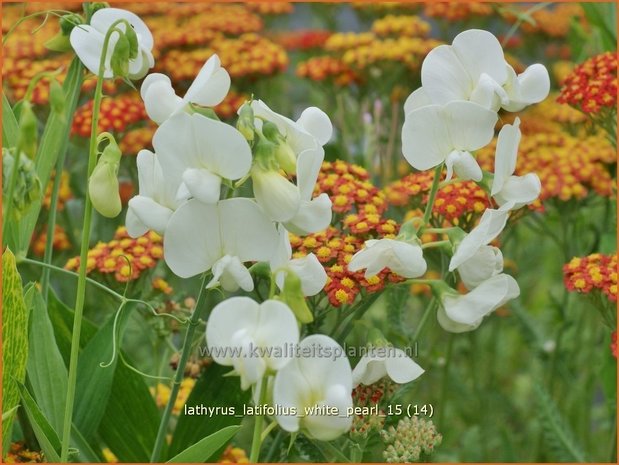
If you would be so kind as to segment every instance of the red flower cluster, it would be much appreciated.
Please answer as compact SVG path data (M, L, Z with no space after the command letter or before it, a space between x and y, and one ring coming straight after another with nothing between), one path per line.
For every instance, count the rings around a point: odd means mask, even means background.
M98 125L98 132L106 131L116 133L120 133L125 131L132 125L142 121L148 118L144 105L139 95L127 94L103 99L101 103L100 114ZM92 119L93 101L91 100L77 109L72 123L71 134L87 138L90 137Z
M341 59L329 56L316 56L298 64L296 71L297 75L302 78L307 78L316 82L331 81L337 85L343 86L360 81L360 77L345 63Z
M288 50L299 50L303 51L320 48L324 45L325 41L331 36L332 32L328 30L312 29L304 30L288 31L277 35L275 40L281 45Z
M575 68L573 72L566 78L557 101L561 103L567 103L578 108L585 113L590 114L598 113L603 108L615 109L617 105L617 53L607 52L590 58Z
M152 230L141 237L134 239L129 236L125 227L118 227L113 239L109 243L100 242L88 252L87 265L87 272L96 271L105 275L113 275L115 280L119 282L125 282L136 279L140 276L143 271L154 268L163 255L162 238ZM74 257L67 261L65 268L71 270L79 270L80 257Z
M601 290L612 301L617 301L617 255L604 255L599 253L595 253L586 257L575 257L568 263L564 265L563 270L565 287L571 292L589 293L595 290Z

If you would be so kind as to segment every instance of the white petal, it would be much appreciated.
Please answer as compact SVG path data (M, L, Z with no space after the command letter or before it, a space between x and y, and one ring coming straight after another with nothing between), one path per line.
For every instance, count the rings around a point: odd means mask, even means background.
M470 290L473 289L488 279L502 272L503 268L503 256L500 250L496 247L484 245L470 258L457 267L458 272L466 288Z
M445 165L447 169L447 173L445 181L451 180L452 170L455 172L459 179L463 181L472 180L479 182L483 177L482 171L474 157L468 151L456 151L451 152L447 157L445 161Z
M278 243L276 248L269 261L270 267L272 272L285 265L288 263L292 255L292 250L289 238L289 234L285 227L281 223L277 225L278 238ZM283 286L283 274L281 277L281 285L278 283L281 289Z
M537 103L542 101L548 96L550 88L550 81L548 72L545 66L541 64L533 64L526 69L523 73L518 76L518 80L520 85L521 99L528 104Z
M314 254L311 253L306 256L301 258L291 260L288 264L288 268L296 274L300 278L303 294L306 296L312 296L317 294L323 289L326 284L327 279L327 275L322 265Z
M419 170L426 170L442 163L453 148L442 107L437 105L431 105L416 109L407 114L402 129L402 153L410 165Z
M304 399L311 397L311 392L305 377L298 367L298 359L293 360L282 369L277 372L273 386L273 403L287 409L289 409L293 407L297 409L297 415L280 415L276 416L277 423L286 431L291 432L298 432L300 425L300 416L304 415L303 408Z
M311 200L314 189L324 158L324 151L321 146L315 148L306 150L298 154L296 165L297 181L297 185L299 189L300 199L307 201Z
M143 229L138 226L137 219L143 226L160 234L164 234L174 211L158 203L149 197L138 195L129 200L129 208L134 216L131 221L133 236L139 236L138 232Z
M320 145L324 145L329 142L332 136L333 130L332 124L327 114L323 111L316 107L307 107L301 114L297 121L305 130L315 137Z
M201 163L206 168L224 178L232 180L240 179L248 173L252 162L251 150L246 140L241 133L232 126L206 117L197 113L190 116L193 129L193 135Z
M519 128L520 120L516 118L513 125L504 125L499 133L496 146L495 165L495 170L491 193L492 196L496 195L502 188L508 177L512 175L516 167L518 149L521 137L521 132Z
M479 104L485 108L497 112L501 105L509 102L509 98L506 91L493 79L485 73L482 73L473 91L472 90L470 101Z
M259 321L254 337L257 345L273 351L269 353L266 349L264 358L268 367L274 370L279 370L292 360L293 353L290 349L298 344L299 340L299 330L297 321L295 316L291 309L284 303L274 300L268 300L261 304L259 312ZM278 352L277 348L281 349L281 353Z
M127 232L131 237L136 238L141 236L145 234L149 229L139 218L135 213L130 203L127 210L125 222Z
M214 307L208 319L206 329L206 342L211 352L211 356L218 364L227 365L232 365L232 351L224 349L230 348L233 336L240 331L245 330L246 334L255 328L259 320L259 304L248 297L230 297ZM213 352L213 348L221 349Z
M421 71L421 79L422 85L432 102L438 104L445 104L451 101L458 100L468 100L475 83L474 83L450 45L442 45L431 50L424 60Z
M297 213L290 221L286 222L286 228L296 234L302 235L319 232L327 228L331 222L332 216L332 203L329 197L326 193L322 193L317 197L308 202L302 201Z
M473 151L485 146L491 141L494 135L494 129L497 119L496 113L473 102L455 101L447 104L444 108L446 122L453 148L464 151ZM445 156L450 152L448 151Z
M252 171L252 177L254 194L257 201L271 219L280 222L285 222L291 220L298 213L300 206L300 195L298 187L292 183L276 171L266 171L256 166Z
M502 206L508 203L512 203L509 209L513 210L529 204L539 197L541 190L541 182L536 173L529 173L523 176L510 176L506 181L501 190L495 197L498 204Z
M395 382L399 384L407 383L416 379L424 373L424 370L400 349L394 348L389 348L392 353L386 360L385 364L388 376Z
M348 265L348 270L355 272L362 269L366 269L365 277L368 278L376 275L383 269L389 265L389 250L385 243L377 241L373 243L367 243L371 241L366 241L366 247L354 254Z
M185 95L184 100L190 102L195 103L199 105L211 107L221 103L229 91L230 85L230 77L227 71L221 67L220 58L216 55L212 55L205 63Z
M153 197L157 189L156 166L158 163L156 155L151 151L143 149L138 152L136 162L138 170L139 194L148 197Z
M326 393L325 400L318 405L327 405L338 410L339 415L309 415L303 419L303 426L310 437L322 441L330 441L349 431L354 417L346 415L347 410L353 405L351 393L342 385L335 385L329 387Z
M189 168L183 173L182 178L185 185L193 197L205 203L215 203L220 199L221 183L221 178L207 169L193 168Z
M212 268L213 277L205 288L212 288L220 284L225 291L232 292L238 291L239 287L248 292L252 291L254 287L253 280L250 273L237 257L233 257L226 255L216 262Z
M392 258L389 263L389 268L394 272L406 278L414 278L423 275L427 269L427 265L423 257L423 253L421 247L417 245L395 240L389 240L392 252Z
M179 207L171 217L164 238L164 257L167 264L174 273L183 278L187 278L209 270L216 261L223 256L222 249L219 214L217 206L204 204L194 199L188 201Z
M482 216L479 223L459 244L450 262L449 271L453 271L465 261L474 256L482 245L486 245L496 238L501 232L505 226L508 216L508 211L502 210L487 209Z
M85 67L93 74L98 75L99 71L100 62L104 41L104 35L90 25L81 25L72 29L70 36L70 42L76 54ZM107 68L103 78L112 78L113 74L111 69ZM111 57L111 51L107 55Z
M386 360L387 357L371 355L364 355L359 361L352 373L354 386L361 384L370 385L378 381L382 378L387 375Z
M420 87L411 93L406 100L404 104L404 113L405 115L418 108L429 105L433 103L424 88Z
M166 177L170 176L180 180L185 169L189 167L201 167L199 150L193 135L192 124L192 117L187 113L181 112L173 115L164 121L155 132L152 142L160 164L163 171Z
M150 31L144 22L136 15L129 11L116 8L103 8L95 12L90 21L91 26L104 34L108 31L112 24L121 19L127 20L133 27L138 37L138 41L139 45L151 51L153 47L153 38Z
M495 36L488 31L476 29L470 29L459 34L453 39L452 46L454 52L466 70L467 73L475 83L484 72L500 85L504 83L507 78L504 55L501 45Z
M182 99L177 96L167 76L163 76L167 79L158 79L150 82L146 82L146 91L142 85L142 93L146 111L150 119L159 124L161 124L183 105ZM157 74L151 74L146 78L148 79Z
M299 344L299 351L302 356L298 361L299 368L303 373L308 383L314 391L319 391L326 386L341 384L350 393L352 390L352 371L344 350L336 341L326 335L318 334L314 334L303 339ZM304 353L309 355L304 357Z
M481 325L482 319L480 319L476 322L472 324L468 324L458 323L450 319L447 315L444 308L440 306L437 312L437 319L441 327L446 331L453 333L459 333L466 332L474 330Z
M234 198L220 201L218 205L220 214L222 245L225 254L238 257L242 262L251 261L268 261L276 249L278 242L278 234L274 225L255 202L246 198Z

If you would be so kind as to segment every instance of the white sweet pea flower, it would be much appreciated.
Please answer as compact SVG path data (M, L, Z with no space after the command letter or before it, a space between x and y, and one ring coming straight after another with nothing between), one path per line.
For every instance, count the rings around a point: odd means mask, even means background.
M396 383L401 384L407 383L416 379L424 373L424 370L401 350L393 347L375 347L370 350L368 354L364 355L354 369L352 374L354 387L360 384L369 385L374 384L382 378L387 376Z
M216 306L209 317L206 329L206 340L211 356L216 363L226 366L233 366L236 373L240 376L241 386L243 390L259 382L268 370L280 370L292 360L290 349L299 342L299 331L295 316L283 302L268 300L260 304L247 297L231 297Z
M206 287L210 289L215 287L220 284L222 289L229 292L234 292L241 288L248 293L254 289L254 283L251 274L239 258L235 256L226 255L215 262L212 268L213 277Z
M181 205L171 216L164 237L164 258L171 270L180 277L187 278L206 271L217 265L213 272L229 282L231 278L239 285L245 288L249 287L247 274L239 271L238 262L259 261L268 261L277 248L278 235L274 225L255 202L246 198L232 198L213 204L205 204L195 199L190 200Z
M137 162L139 186L139 195L135 196L129 200L126 221L127 233L132 237L139 237L149 230L153 230L159 234L163 235L172 214L180 204L183 199L177 199L176 194L181 181L180 177L168 173L164 176L163 171L159 162L157 155L147 150L141 150L137 156Z
M528 104L540 102L548 95L550 82L547 71L541 64L533 65L517 77L512 68L506 63L501 45L495 36L488 31L472 29L458 34L450 45L442 45L432 50L423 61L421 72L422 87L432 103L443 104L456 100L470 100L494 111L498 110L501 106L509 111L519 110Z
M349 270L355 272L361 269L366 269L365 276L367 278L377 275L380 271L387 267L393 272L406 278L414 278L423 275L426 271L427 265L424 259L422 250L419 245L392 239L384 239L374 240L365 241L365 248L357 252L352 258L348 266Z
M501 251L497 247L486 245L482 245L473 256L465 261L457 267L458 272L466 288L470 290L473 289L488 279L502 272L503 270L503 256Z
M251 173L254 195L258 203L272 220L280 222L285 222L290 220L298 213L300 206L300 193L298 187L278 171L264 168L257 163L251 168Z
M487 245L499 235L505 226L508 218L508 211L500 209L498 210L490 209L486 209L480 220L479 224L458 244L455 252L451 259L449 267L449 271L453 271L460 266L466 261L474 257L483 246Z
M481 323L483 318L510 300L519 296L520 292L517 282L510 275L498 274L485 281L467 294L461 295L455 291L442 293L440 306L437 315L439 324L447 331L457 333L471 331L477 328Z
M327 280L327 275L322 265L316 256L312 253L300 258L292 259L292 250L288 235L288 231L281 225L279 225L279 243L276 251L270 261L270 265L272 272L276 273L275 277L277 286L283 290L287 271L294 273L300 279L303 295L308 296L312 296L317 294L325 287Z
M316 107L309 107L304 110L296 122L271 110L262 100L252 100L251 105L256 121L256 126L261 128L261 119L274 123L292 149L294 153L298 155L305 150L326 144L332 136L333 128L330 120L326 113Z
M79 25L73 28L70 35L70 42L76 54L82 62L93 74L98 75L105 37L110 27L117 21L122 19L128 21L133 28L137 37L138 52L135 58L129 60L128 77L132 79L140 79L147 73L148 69L154 67L154 59L152 54L153 42L153 37L145 23L135 14L125 10L114 8L104 8L95 12L92 16L89 25ZM109 41L103 76L105 79L114 77L111 65L111 60L118 37L118 33L113 33ZM126 24L122 23L116 26L121 30L125 30Z
M219 200L222 179L236 180L242 178L249 172L252 161L251 149L242 134L231 126L196 113L192 115L182 112L174 115L165 121L157 130L153 138L153 144L165 175L182 179L177 196L181 198L193 197L205 203L214 203Z
M208 107L216 106L226 97L230 87L230 77L226 70L222 68L218 55L213 55L205 63L183 98L177 96L173 88L169 77L160 73L149 74L143 82L140 91L148 116L159 125L176 112L181 111L190 103Z
M322 441L330 441L347 432L352 424L352 416L347 415L347 410L352 407L352 371L343 349L337 342L325 335L311 335L300 342L297 352L298 356L277 372L273 386L273 403L287 409L296 409L298 415L276 415L276 420L283 429L289 432L296 432L301 430L310 437ZM326 407L336 409L338 414L326 414L322 409Z
M460 179L480 181L482 177L482 170L469 152L479 149L489 143L494 134L494 126L497 120L497 114L473 102L455 101L442 105L430 105L415 107L416 102L409 102L408 107L413 109L406 114L402 130L402 150L404 156L411 166L419 170L426 170L445 162L448 170L447 181L451 178L452 170L456 173Z
M513 125L504 125L499 133L496 147L494 180L492 185L491 194L500 206L505 209L513 210L532 203L539 195L541 191L541 182L536 173L529 173L523 176L513 176L516 166L518 149L521 136L521 132L519 128L520 120L516 118Z

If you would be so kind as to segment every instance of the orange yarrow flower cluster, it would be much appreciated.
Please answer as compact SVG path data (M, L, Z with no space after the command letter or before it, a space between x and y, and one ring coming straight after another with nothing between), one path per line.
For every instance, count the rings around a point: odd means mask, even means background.
M372 25L372 32L379 36L390 36L427 37L431 29L431 25L417 16L413 15L409 16L399 15L388 15L380 19L377 19Z
M123 155L128 156L136 156L140 150L145 149L152 150L152 140L157 127L154 123L150 122L145 127L139 127L126 131L119 142L119 147Z
M238 447L233 447L232 445L228 445L222 455L218 463L249 463L249 460L244 450Z
M103 99L101 103L100 114L98 124L99 132L107 131L117 133L125 132L129 127L148 118L145 109L144 105L139 95L131 94L125 94L117 96ZM92 119L93 101L91 100L77 109L72 123L71 134L83 137L90 137Z
M597 114L604 108L615 109L617 105L617 54L612 52L607 52L602 54L594 56L575 68L573 72L566 78L557 101L571 105L588 114Z
M275 41L281 45L287 50L298 50L303 51L321 48L333 33L329 30L315 29L309 29L307 30L300 30L283 32L275 36Z
M444 19L450 22L466 20L474 16L488 16L492 14L493 8L489 4L483 3L468 2L464 3L444 2L428 2L423 11L424 15L433 18L439 18Z
M586 257L575 257L568 263L563 266L564 283L568 291L588 294L596 290L600 290L607 296L609 300L615 302L617 299L617 255L607 255L595 253Z
M62 211L64 208L67 201L73 198L73 194L70 185L70 176L68 171L63 170L61 174L60 186L59 187L56 207L57 211ZM51 198L54 181L56 175L54 170L51 176L50 181L47 187L42 203L45 208L49 209L51 205Z
M11 443L10 447L5 458L5 463L43 463L43 458L40 452L32 451L26 448L25 442L19 441L20 442Z
M88 252L87 263L87 274L95 271L107 275L112 275L117 282L125 282L139 278L142 272L154 268L163 256L162 238L155 231L150 231L144 235L135 239L130 237L124 226L118 228L112 240L106 243L100 242ZM80 257L75 257L66 262L65 268L71 270L79 270Z
M345 86L355 82L360 82L361 78L346 64L340 58L329 56L316 56L298 64L296 71L297 75L302 78L306 78L318 82L332 82L336 85Z
M71 244L65 230L60 225L56 224L54 228L54 233L52 245L54 250L59 251L68 250L71 246ZM34 235L31 244L32 253L38 256L43 256L45 252L47 237L47 225L44 225L39 235Z

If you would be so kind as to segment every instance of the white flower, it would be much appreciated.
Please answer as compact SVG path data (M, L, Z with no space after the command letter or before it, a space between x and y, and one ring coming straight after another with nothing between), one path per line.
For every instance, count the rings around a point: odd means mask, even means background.
M312 296L317 294L325 287L327 280L327 275L324 268L315 255L311 253L301 258L291 259L292 255L292 250L289 239L287 230L281 225L279 225L279 242L276 253L274 253L270 261L270 266L272 271L275 275L276 283L283 291L286 272L291 272L297 275L301 282L302 291L304 296Z
M451 45L442 45L433 49L423 61L421 73L422 86L430 101L437 104L443 104L457 100L470 100L494 111L498 110L501 106L509 111L519 110L528 104L540 102L548 95L550 84L547 69L540 64L533 65L518 76L506 62L500 43L492 33L483 30L471 29L457 35Z
M356 386L360 384L370 385L387 376L396 383L401 384L407 383L414 380L423 374L424 370L401 350L393 347L375 347L370 350L370 353L363 356L353 371L353 385Z
M470 290L473 289L488 279L502 272L503 270L503 256L501 252L497 247L486 245L482 245L473 256L465 261L457 267L458 272L466 288Z
M139 237L149 230L153 230L160 234L164 234L170 217L182 201L176 198L176 194L181 181L179 176L174 176L168 172L164 177L157 155L147 150L142 150L138 153L137 160L139 187L139 195L135 196L129 200L126 221L127 233L133 237Z
M295 316L283 302L268 300L260 304L247 297L231 297L216 306L209 317L206 329L206 338L211 357L216 363L226 366L232 366L241 379L241 387L244 391L250 386L259 382L268 370L280 370L292 360L290 349L299 342L299 332Z
M423 275L426 271L427 265L424 259L422 250L419 245L392 239L381 239L377 240L369 240L364 243L366 247L355 254L348 265L349 270L354 272L366 268L365 277L367 278L377 275L380 271L387 267L393 272L406 278L414 278Z
M249 271L243 264L239 258L235 256L226 255L215 262L212 268L213 277L205 288L212 288L221 285L222 289L229 292L233 292L238 291L239 287L248 292L252 291L254 288L253 280Z
M495 159L495 171L491 194L503 209L513 210L529 204L539 197L541 190L541 182L536 173L529 173L523 176L513 176L516 167L518 147L521 137L521 132L519 128L520 120L516 118L513 125L508 124L503 126L498 136Z
M479 224L458 244L455 252L451 259L449 267L449 271L453 271L465 262L475 256L482 247L488 244L498 236L505 226L508 216L508 211L500 209L498 210L490 209L486 209L480 220Z
M439 324L447 331L457 333L475 330L481 323L483 318L510 300L519 296L520 292L517 282L510 275L499 274L485 281L467 294L461 295L454 291L442 294L440 307L437 314Z
M336 341L324 335L313 335L301 340L297 352L299 357L295 358L277 373L273 387L273 403L283 408L296 409L298 415L279 415L275 417L282 429L292 433L302 430L310 437L322 441L330 441L348 431L352 424L352 416L346 414L352 406L352 371L343 349ZM326 407L333 409L328 415L318 409Z
M187 278L209 270L219 261L225 257L237 257L240 262L255 261L268 261L277 248L278 235L274 225L255 202L246 198L232 198L213 204L205 204L195 199L190 200L181 205L171 216L164 237L164 258L171 270L180 277ZM229 258L221 262L218 269L213 271L217 273L227 271L227 278L235 277L238 285L245 285L247 274L238 272L238 268Z
M251 171L254 195L258 203L269 217L274 221L283 222L291 220L297 213L300 207L300 193L298 187L277 171L266 169L255 163Z
M70 42L77 55L82 62L93 74L98 75L101 57L103 50L105 36L112 24L121 19L128 21L136 33L138 45L137 57L129 61L128 72L128 77L132 79L140 79L147 73L148 69L154 67L154 59L152 54L153 38L151 33L143 21L135 14L125 10L114 8L104 8L94 12L89 25L79 25L73 28L70 35ZM114 77L111 65L111 60L118 37L118 33L113 33L110 38L106 56L103 77L108 78ZM116 26L121 30L125 30L126 25L122 23Z
M318 145L323 146L330 140L333 130L329 117L323 111L316 107L309 107L304 110L296 122L271 110L262 100L252 100L251 107L254 113L256 127L260 128L263 119L274 123L296 155L308 149L314 148Z
M460 179L480 181L482 177L482 171L475 160L469 152L480 148L489 143L494 134L494 128L497 118L497 114L473 102L455 101L442 105L430 105L415 107L416 103L407 101L409 108L413 108L406 115L402 131L402 149L404 157L415 168L419 170L426 170L445 162L448 169L448 176L446 180L450 180L453 169Z
M219 200L222 179L237 180L249 173L252 161L251 149L242 134L231 126L196 113L192 115L182 112L167 119L157 130L153 138L153 144L165 175L182 179L177 195L179 199L193 197L205 203L214 203Z
M164 74L156 73L149 74L143 82L140 91L148 116L159 125L175 113L185 108L188 103L196 104L207 107L212 107L220 103L225 97L230 87L230 77L226 70L222 68L218 55L213 55L205 63L183 98L177 96L171 84L170 78Z

